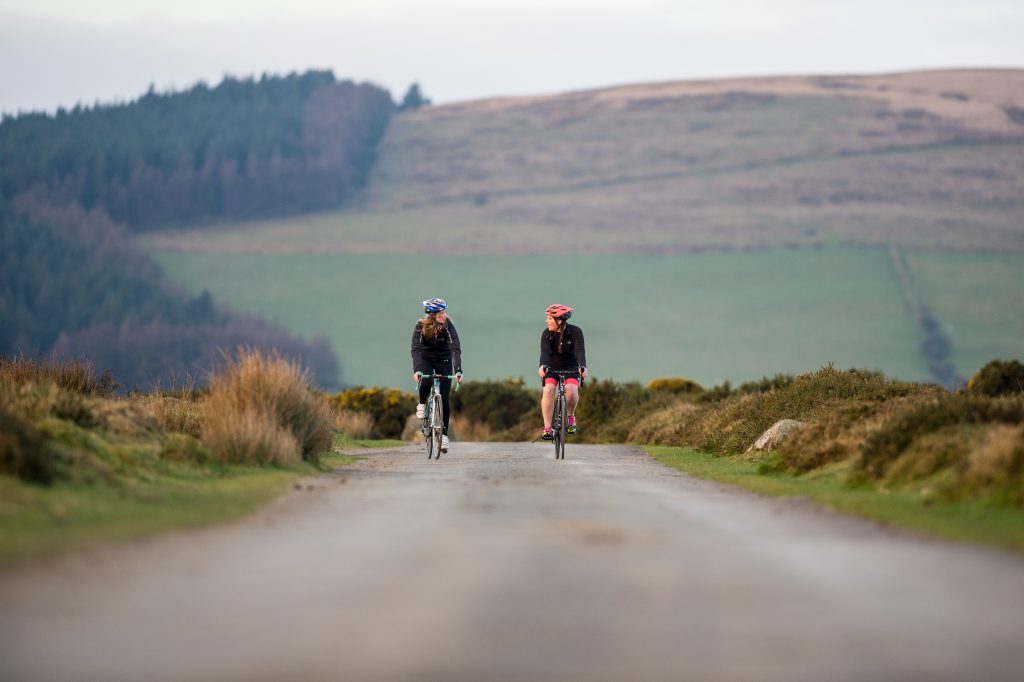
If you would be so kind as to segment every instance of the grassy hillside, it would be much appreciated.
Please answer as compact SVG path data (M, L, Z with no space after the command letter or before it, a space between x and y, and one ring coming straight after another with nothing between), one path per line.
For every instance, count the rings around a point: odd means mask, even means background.
M590 362L596 375L624 380L683 374L709 385L728 379L735 382L778 372L802 373L832 360L838 365L874 368L907 380L931 379L918 349L921 334L906 309L886 250L833 248L829 249L663 255L604 255L425 258L407 255L163 253L158 258L174 278L193 288L205 288L245 310L256 311L298 332L326 334L341 359L343 375L352 383L406 386L409 367L409 338L422 299L429 295L446 296L464 342L464 363L473 377L533 376L545 306L553 300L567 300L578 308L577 319L586 332ZM942 253L920 252L909 255L924 304L934 303L951 329L955 363L960 374L970 375L994 355L1024 356L1024 302L1013 284L1024 270L1024 255L973 256L973 267L960 267L956 277L943 277L941 268L957 261Z
M651 84L544 97L499 99L428 108L396 117L383 140L360 209L301 221L257 226L258 241L213 237L213 244L243 249L363 252L536 253L567 242L581 252L655 252L786 245L892 244L929 248L1024 250L1024 225L1018 220L1024 201L1024 70L932 72L845 78L792 77ZM204 248L208 234L187 236L187 248ZM274 236L281 229L290 233L286 244ZM171 237L164 245L184 246Z
M757 378L766 373L806 371L827 362L876 368L903 379L933 381L943 360L923 357L922 310L952 345L948 361L964 377L992 358L1024 355L1024 222L1024 70L928 72L864 77L792 77L649 84L544 97L506 98L427 108L394 117L360 204L346 211L158 235L147 240L177 280L281 322L297 333L327 333L340 357L346 382L398 384L403 381L408 331L423 296L446 295L467 338L466 365L479 376L529 375L541 321L534 312L556 299L575 304L590 336L595 371L624 380L683 373L706 383ZM912 310L882 246L900 245L921 307Z

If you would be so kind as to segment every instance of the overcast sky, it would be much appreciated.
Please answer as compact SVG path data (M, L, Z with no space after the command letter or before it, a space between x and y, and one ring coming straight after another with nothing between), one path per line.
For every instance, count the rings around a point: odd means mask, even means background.
M1024 67L1024 3L1019 0L513 0L330 0L0 0L0 112L12 112L136 98L152 83L162 90L188 87L200 79L214 85L226 74L242 76L330 67L338 77L372 81L391 90L397 99L414 80L438 103L497 95L539 94L642 81L804 73L866 73L952 67Z

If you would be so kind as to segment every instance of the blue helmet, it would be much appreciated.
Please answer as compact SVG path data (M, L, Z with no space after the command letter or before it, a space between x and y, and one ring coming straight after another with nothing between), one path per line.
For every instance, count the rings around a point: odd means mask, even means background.
M437 313L446 310L448 306L444 299L438 298L431 298L431 299L423 301L423 305L426 313L436 314Z

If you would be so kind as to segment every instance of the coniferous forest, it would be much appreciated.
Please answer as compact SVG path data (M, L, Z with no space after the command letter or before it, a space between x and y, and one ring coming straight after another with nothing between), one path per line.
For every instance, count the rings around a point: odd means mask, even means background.
M226 78L215 88L200 84L180 93L157 93L152 89L134 102L5 117L0 124L0 218L3 249L0 264L0 354L83 356L130 385L146 386L208 369L223 349L244 345L276 350L302 360L322 386L336 386L342 381L336 358L325 339L303 340L279 327L217 306L208 293L194 298L168 284L154 262L130 243L132 233L195 226L210 222L282 215L343 206L359 189L373 163L376 146L396 108L388 92L376 86L336 80L329 70L245 79Z

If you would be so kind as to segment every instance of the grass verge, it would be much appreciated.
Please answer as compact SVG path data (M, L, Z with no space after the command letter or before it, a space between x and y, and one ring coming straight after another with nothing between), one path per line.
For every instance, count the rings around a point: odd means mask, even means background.
M343 454L339 455L337 451L344 450L374 448L391 448L400 447L410 444L406 441L394 439L372 439L354 438L342 432L335 432L333 442L333 452L329 457L347 456Z
M240 518L284 493L295 479L317 472L312 464L290 469L271 469L263 467L169 465L148 473L144 481L134 481L129 485L106 486L86 482L46 487L24 483L8 477L0 477L0 566L112 541L129 539L164 531L201 526Z
M144 469L135 469L135 476L109 481L88 480L65 482L48 487L24 482L12 477L0 476L0 568L73 550L170 531L228 522L243 517L284 494L300 478L352 465L359 458L337 451L343 448L391 447L404 444L400 441L354 440L338 433L333 451L323 453L317 465L306 462L288 467L278 467L170 462L154 458Z
M691 448L663 446L644 446L645 451L660 463L698 478L736 485L764 495L801 497L834 510L876 520L895 527L957 541L990 544L1024 552L1024 512L1012 508L996 507L981 501L945 501L918 491L889 491L867 483L856 486L847 483L845 473L837 468L800 476L777 470L765 461L752 461L741 456L719 456L695 451Z

